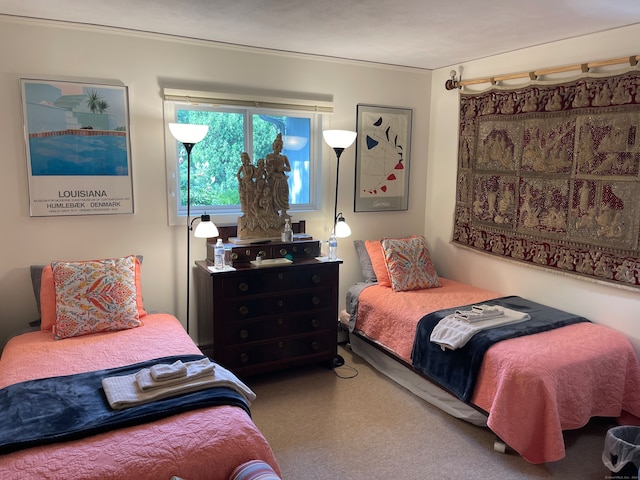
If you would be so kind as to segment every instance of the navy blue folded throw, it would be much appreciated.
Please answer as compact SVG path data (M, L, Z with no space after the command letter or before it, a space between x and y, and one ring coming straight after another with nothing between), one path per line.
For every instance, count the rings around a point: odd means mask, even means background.
M119 428L138 425L199 408L222 405L230 405L242 408L250 415L250 408L243 396L231 388L215 387L122 410L113 410L109 405L102 387L102 379L111 376L127 375L160 363L170 364L178 360L185 362L203 359L203 355L180 355L160 358L127 366L72 375L40 379L23 382L0 389L0 408L3 418L0 424L0 455L30 447L77 439Z
M465 402L469 402L473 394L484 355L491 346L499 341L542 332L576 323L590 321L585 318L551 307L533 302L517 296L509 296L482 302L484 304L501 306L524 313L528 313L531 318L523 322L483 330L475 334L464 347L454 350L443 350L439 345L430 341L431 333L439 321L458 310L469 310L472 305L462 306L442 310L425 315L418 323L411 356L414 368Z

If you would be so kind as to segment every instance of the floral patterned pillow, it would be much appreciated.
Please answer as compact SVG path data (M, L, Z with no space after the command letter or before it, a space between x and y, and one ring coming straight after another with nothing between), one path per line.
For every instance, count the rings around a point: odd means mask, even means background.
M136 261L134 255L122 258L73 262L51 262L56 295L56 324L54 328L55 339L60 339L93 333L134 328L142 325L137 306L137 292L135 279Z
M40 300L41 331L52 331L56 323L56 294L51 263L47 265L39 265L31 266L32 272L37 272L41 271L40 277L40 289L38 290L34 286L34 292ZM136 267L135 276L137 295L137 305L139 317L141 319L147 315L143 303L141 283L141 269L142 255L135 255Z
M405 291L432 288L441 286L431 258L425 238L421 236L414 236L405 238L386 238L382 240L382 247L393 291Z

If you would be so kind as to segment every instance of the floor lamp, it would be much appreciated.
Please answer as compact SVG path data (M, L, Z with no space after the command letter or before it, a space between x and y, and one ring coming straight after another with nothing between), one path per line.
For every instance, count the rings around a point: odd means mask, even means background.
M191 152L195 144L203 140L207 133L209 127L206 125L184 124L178 123L169 123L169 128L172 135L178 142L182 143L187 153L187 200L186 204L187 248L187 273L186 296L186 330L189 334L190 316L190 278L191 274L190 257L190 239L193 228L193 224L198 218L190 219L190 188ZM205 214L199 217L200 221L195 230L194 235L201 238L216 237L219 233L216 227L211 221L210 216Z
M336 179L332 233L339 238L345 238L351 235L351 230L341 212L337 213L338 184L339 182L339 163L341 155L345 149L351 146L356 139L357 133L353 131L343 130L326 130L322 132L325 141L334 151L337 158L336 175Z
M322 132L325 141L334 151L337 157L336 174L336 180L334 204L334 212L332 230L332 234L339 238L345 238L351 235L351 230L342 214L337 212L337 205L339 178L339 163L341 155L345 149L351 146L356 139L357 133L352 131L342 130L326 130ZM345 364L344 358L341 355L337 354L333 361L333 367L339 367Z

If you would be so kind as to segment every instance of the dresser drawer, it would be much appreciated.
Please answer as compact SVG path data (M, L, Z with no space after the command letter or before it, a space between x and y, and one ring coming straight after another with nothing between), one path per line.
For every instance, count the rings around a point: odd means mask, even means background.
M234 247L231 249L230 258L233 266L237 263L245 263L256 259L257 256L261 256L264 258L273 258L272 247L268 243L263 245L241 246Z
M257 269L227 277L222 280L222 292L225 298L243 296L248 296L264 294L275 292L288 291L296 288L298 281L298 277L292 272L286 270L290 267L284 267Z
M224 357L225 367L231 369L240 369L265 363L276 363L280 361L289 361L313 356L322 357L329 357L334 353L336 340L331 336L318 334L305 336L284 338L279 340L265 343L233 346L224 348Z
M293 257L294 260L304 258L311 258L320 256L320 243L317 241L310 241L306 242L303 241L299 242L295 242L291 244L287 245L286 253L282 255L282 249L278 249L278 253L282 256L289 254Z
M304 289L315 288L322 284L327 285L332 279L332 273L326 268L311 267L301 272L288 266L274 268L254 269L248 272L246 271L222 278L222 293L225 298L266 294L274 292L284 292Z
M299 241L288 243L273 242L260 244L244 245L225 244L225 248L230 250L230 258L233 265L247 263L250 261L255 260L258 255L268 259L275 258L282 258L288 255L291 259L312 258L320 256L320 245L319 241L310 240L308 241ZM207 258L212 261L214 260L214 243L207 243Z
M330 308L302 314L297 314L281 315L260 320L241 322L238 321L226 323L224 329L224 343L227 345L242 344L246 343L266 340L276 338L329 330L332 328L331 322L334 320L330 314Z
M230 322L274 315L280 315L290 313L316 310L322 308L330 308L332 300L332 291L328 288L315 288L317 289L292 293L280 292L275 292L271 295L267 296L232 299L224 302L220 307L223 321Z

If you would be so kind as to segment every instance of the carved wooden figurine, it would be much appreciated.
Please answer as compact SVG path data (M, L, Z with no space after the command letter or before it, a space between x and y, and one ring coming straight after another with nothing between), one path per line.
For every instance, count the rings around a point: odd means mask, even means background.
M264 239L279 238L285 223L285 219L290 218L287 212L289 208L289 191L287 174L291 169L287 156L281 154L283 147L282 133L279 133L273 143L273 152L266 155L266 159L259 159L255 166L246 152L241 153L241 164L237 174L241 207L243 214L238 220L238 239Z

